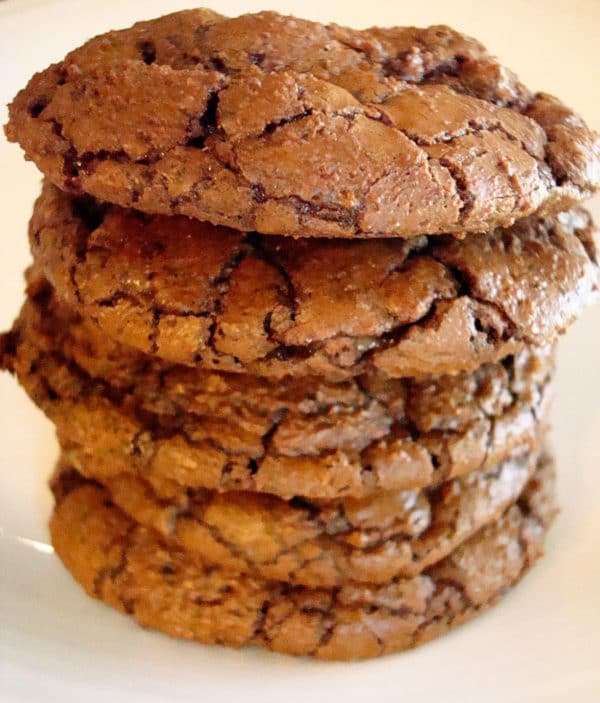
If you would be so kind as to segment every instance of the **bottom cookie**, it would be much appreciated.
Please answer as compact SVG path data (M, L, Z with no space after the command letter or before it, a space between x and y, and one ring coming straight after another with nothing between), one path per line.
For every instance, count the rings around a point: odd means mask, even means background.
M253 644L286 654L341 660L373 657L420 645L481 613L518 581L542 553L544 535L555 514L553 464L548 458L543 458L521 498L496 523L481 530L449 556L414 579L397 579L378 586L350 585L332 589L315 589L259 580L214 569L203 569L183 551L165 544L159 534L132 521L110 501L109 495L101 486L69 472L53 483L57 504L50 524L53 545L67 568L89 594L134 617L142 625L160 630L172 636L235 647Z

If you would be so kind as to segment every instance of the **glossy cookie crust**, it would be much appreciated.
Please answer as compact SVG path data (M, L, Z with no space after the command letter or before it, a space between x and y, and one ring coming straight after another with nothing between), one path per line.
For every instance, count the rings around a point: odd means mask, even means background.
M371 237L480 232L507 225L540 209L550 213L570 208L600 185L600 141L578 116L552 96L531 93L478 43L447 27L351 29L322 25L269 12L228 19L206 9L177 13L94 38L34 78L12 103L6 132L56 185L73 193L87 192L102 200L152 213L181 214L246 231L299 236Z
M30 226L30 240L36 266L54 286L58 297L86 318L96 323L108 337L169 361L225 371L235 371L275 377L317 375L340 380L375 370L393 377L419 377L473 370L488 361L497 361L530 345L546 346L570 325L598 292L597 229L586 211L579 209L549 219L523 219L509 229L471 236L461 241L448 237L369 241L297 240L243 234L182 218L151 217L70 197L47 183L35 207Z
M397 577L412 577L441 560L481 528L494 522L519 498L535 469L537 455L523 447L501 464L486 472L474 472L461 479L454 479L437 487L415 491L393 491L366 498L311 501L299 498L285 501L267 494L204 491L186 492L171 503L159 498L147 482L129 472L98 478L117 506L139 524L156 529L171 545L181 547L202 566L215 566L264 579L315 587L335 587L351 582L381 584ZM84 465L81 473L94 478ZM67 455L63 464L70 465Z
M298 495L311 498L364 497L386 489L395 491L423 487L475 471L491 470L522 445L536 449L540 428L546 421L554 364L553 349L528 349L497 364L486 364L473 373L436 377L421 381L388 379L380 373L337 383L314 377L270 381L240 374L224 374L164 364L139 354L106 344L86 333L87 326L57 304L48 285L37 283L12 332L2 339L1 364L14 372L25 389L56 425L60 442L78 468L100 478L128 472L143 478L166 501L194 488L267 492L288 499Z
M183 550L167 545L157 532L136 524L113 504L108 493L97 484L84 481L71 472L54 483L57 504L50 524L53 546L69 571L90 595L135 618L143 626L160 630L172 636L235 647L253 645L288 654L343 660L373 657L421 645L484 611L518 581L542 553L544 535L555 514L553 467L545 458L519 501L495 523L483 529L443 560L413 579L394 579L378 586L351 584L333 589L315 589L256 579L214 568L204 569Z

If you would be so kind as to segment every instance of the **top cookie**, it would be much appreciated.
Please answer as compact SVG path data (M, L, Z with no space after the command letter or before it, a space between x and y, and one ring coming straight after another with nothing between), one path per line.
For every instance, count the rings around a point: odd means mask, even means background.
M154 214L182 214L247 231L298 236L363 237L479 232L512 224L516 219L540 210L549 213L568 208L600 186L600 140L579 117L550 95L532 94L477 42L445 27L354 30L265 13L229 19L207 10L192 10L173 14L93 39L32 79L13 101L6 132L56 185L73 193L87 192L102 200Z

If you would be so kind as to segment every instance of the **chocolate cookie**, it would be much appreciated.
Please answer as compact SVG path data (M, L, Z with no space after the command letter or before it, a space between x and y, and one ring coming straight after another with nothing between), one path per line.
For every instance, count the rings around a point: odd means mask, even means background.
M538 211L555 212L569 208L600 185L600 141L578 116L551 96L531 93L477 42L445 27L354 30L317 24L268 12L229 19L203 9L178 13L95 38L32 79L13 101L6 132L57 186L74 193L87 192L102 200L156 214L181 214L246 231L302 236L363 237L487 231Z
M228 371L242 371L267 376L318 375L341 379L374 369L395 377L416 377L475 369L483 363L499 360L529 344L548 344L577 317L585 303L596 297L598 288L597 231L586 212L578 209L551 219L525 219L508 229L458 240L448 237L372 241L294 240L241 234L184 218L142 216L132 211L100 207L88 198L72 198L47 184L35 208L29 234L36 264L55 287L58 296L100 326L109 337L170 361Z
M411 578L442 559L482 527L496 521L519 497L535 468L536 456L527 450L522 450L489 472L474 472L462 479L454 479L434 489L383 493L369 498L314 501L296 498L288 502L266 494L236 492L218 493L202 490L180 494L178 501L167 503L158 497L147 482L129 472L100 479L115 504L140 525L158 530L171 545L181 547L202 565L219 567L263 579L316 587L331 587L354 582L381 584L399 576ZM95 477L83 467L83 474ZM66 457L63 465L70 466Z
M158 629L177 637L232 646L255 645L288 654L340 660L372 657L416 646L481 613L521 578L542 552L543 537L555 513L552 465L543 459L536 475L517 504L511 507L498 522L481 530L444 560L413 579L394 579L378 586L351 584L332 589L314 589L232 574L216 568L203 568L186 552L165 542L155 531L136 524L111 502L109 494L96 484L83 481L71 472L54 485L57 503L50 525L54 549L72 574L89 594L136 618L141 625Z
M509 456L514 448L526 445L535 448L540 427L544 424L553 370L553 349L526 350L497 364L486 364L473 373L431 378L426 381L390 380L379 374L336 383L314 377L274 381L238 374L221 374L164 364L130 351L99 354L92 335L55 305L50 288L29 289L36 299L27 303L12 333L3 338L1 364L15 372L28 393L56 424L60 442L77 466L102 478L128 470L141 474L161 497L168 500L186 488L261 491L287 498L299 495L315 498L368 495L381 490L401 490L429 485L472 471L490 469Z

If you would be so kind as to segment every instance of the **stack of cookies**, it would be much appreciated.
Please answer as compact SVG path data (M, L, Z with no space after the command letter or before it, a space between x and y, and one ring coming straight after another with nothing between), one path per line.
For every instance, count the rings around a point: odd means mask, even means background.
M233 646L256 645L287 653L333 659L370 657L418 645L482 612L518 581L537 559L554 512L553 464L544 445L557 339L598 291L597 233L588 214L576 205L600 186L600 142L579 117L550 95L531 93L477 43L446 27L353 30L264 13L228 19L208 10L182 12L95 38L32 79L11 105L7 136L20 144L46 177L29 229L34 263L27 273L27 300L12 331L2 338L1 360L56 425L62 453L51 484L57 501L50 528L56 552L88 593L170 635Z

